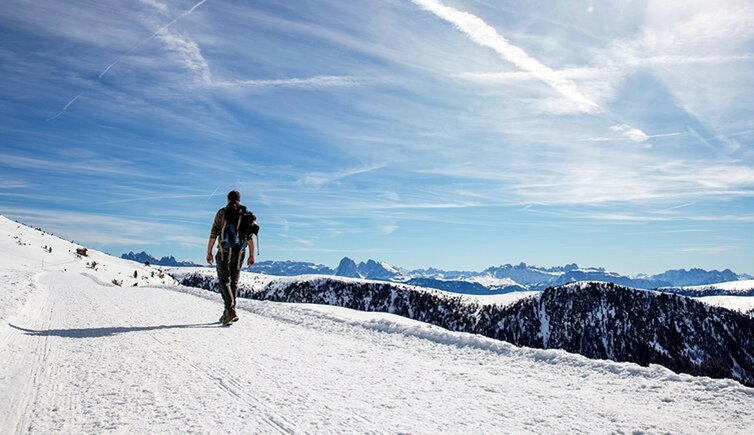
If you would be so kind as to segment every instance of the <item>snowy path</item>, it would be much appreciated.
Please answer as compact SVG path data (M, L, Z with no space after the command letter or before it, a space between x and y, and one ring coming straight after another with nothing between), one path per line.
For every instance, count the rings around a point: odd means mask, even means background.
M213 323L221 312L220 296L201 291L103 286L78 273L46 272L37 276L36 288L18 314L0 324L0 433L200 432L205 433L252 432L359 432L466 433L533 432L542 433L631 431L701 433L751 433L754 428L754 391L733 382L678 376L661 368L593 361L559 352L518 349L492 340L448 332L384 314L355 313L345 310L243 300L239 323L227 329ZM32 275L19 272L17 282Z

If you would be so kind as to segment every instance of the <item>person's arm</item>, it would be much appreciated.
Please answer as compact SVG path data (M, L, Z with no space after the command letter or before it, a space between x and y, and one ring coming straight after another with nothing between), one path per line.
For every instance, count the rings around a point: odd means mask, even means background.
M206 258L207 262L211 265L214 259L212 253L213 248L217 238L221 230L224 213L223 209L219 209L216 215L212 225L208 242Z
M250 267L255 263L255 255L254 251L255 247L253 236L248 240L249 256L247 263L247 266Z
M209 238L207 249L206 260L210 265L213 263L214 259L212 253L213 248L216 241L216 236L211 235Z

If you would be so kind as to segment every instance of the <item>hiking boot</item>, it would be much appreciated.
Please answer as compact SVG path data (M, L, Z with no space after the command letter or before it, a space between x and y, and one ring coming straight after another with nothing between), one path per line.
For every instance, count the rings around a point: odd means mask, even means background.
M227 314L225 313L223 313L219 320L219 323L225 323L227 318Z
M223 325L229 325L237 321L238 321L238 317L236 313L234 312L232 312L232 313L228 315L223 323Z

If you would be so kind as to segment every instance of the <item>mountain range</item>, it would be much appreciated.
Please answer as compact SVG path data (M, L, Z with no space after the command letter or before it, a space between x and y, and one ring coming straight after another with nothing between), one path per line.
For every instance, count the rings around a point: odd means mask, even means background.
M640 274L632 277L608 271L600 266L583 268L574 263L551 267L541 267L520 263L515 265L507 264L489 267L481 271L450 271L434 268L408 270L371 259L358 263L345 256L334 269L318 263L295 261L260 261L246 271L278 276L327 275L403 283L465 294L498 294L516 291L540 290L573 282L586 281L608 282L632 288L649 289L706 285L745 279L750 275L739 275L728 269L721 271L696 268L668 270L662 273L653 275ZM200 266L191 262L181 262L170 256L157 259L144 252L137 253L122 254L122 258L163 266Z
M143 251L138 253L131 252L122 254L120 258L124 259L134 261L144 264L179 267L197 267L201 265L188 261L178 261L172 256L165 256L159 259Z

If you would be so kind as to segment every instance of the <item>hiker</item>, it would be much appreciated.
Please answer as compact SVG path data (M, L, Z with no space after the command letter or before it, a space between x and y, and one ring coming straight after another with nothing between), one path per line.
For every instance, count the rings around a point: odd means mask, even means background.
M245 255L245 247L248 246L249 250L248 266L252 266L255 262L253 232L250 225L256 225L254 215L246 211L246 207L240 204L241 197L239 191L233 190L227 194L227 205L217 211L212 225L208 243L206 260L211 265L215 259L220 288L224 303L224 312L219 321L224 325L229 325L238 320L236 309L236 299L238 295L238 282ZM216 256L213 259L212 250L219 235L220 239Z

